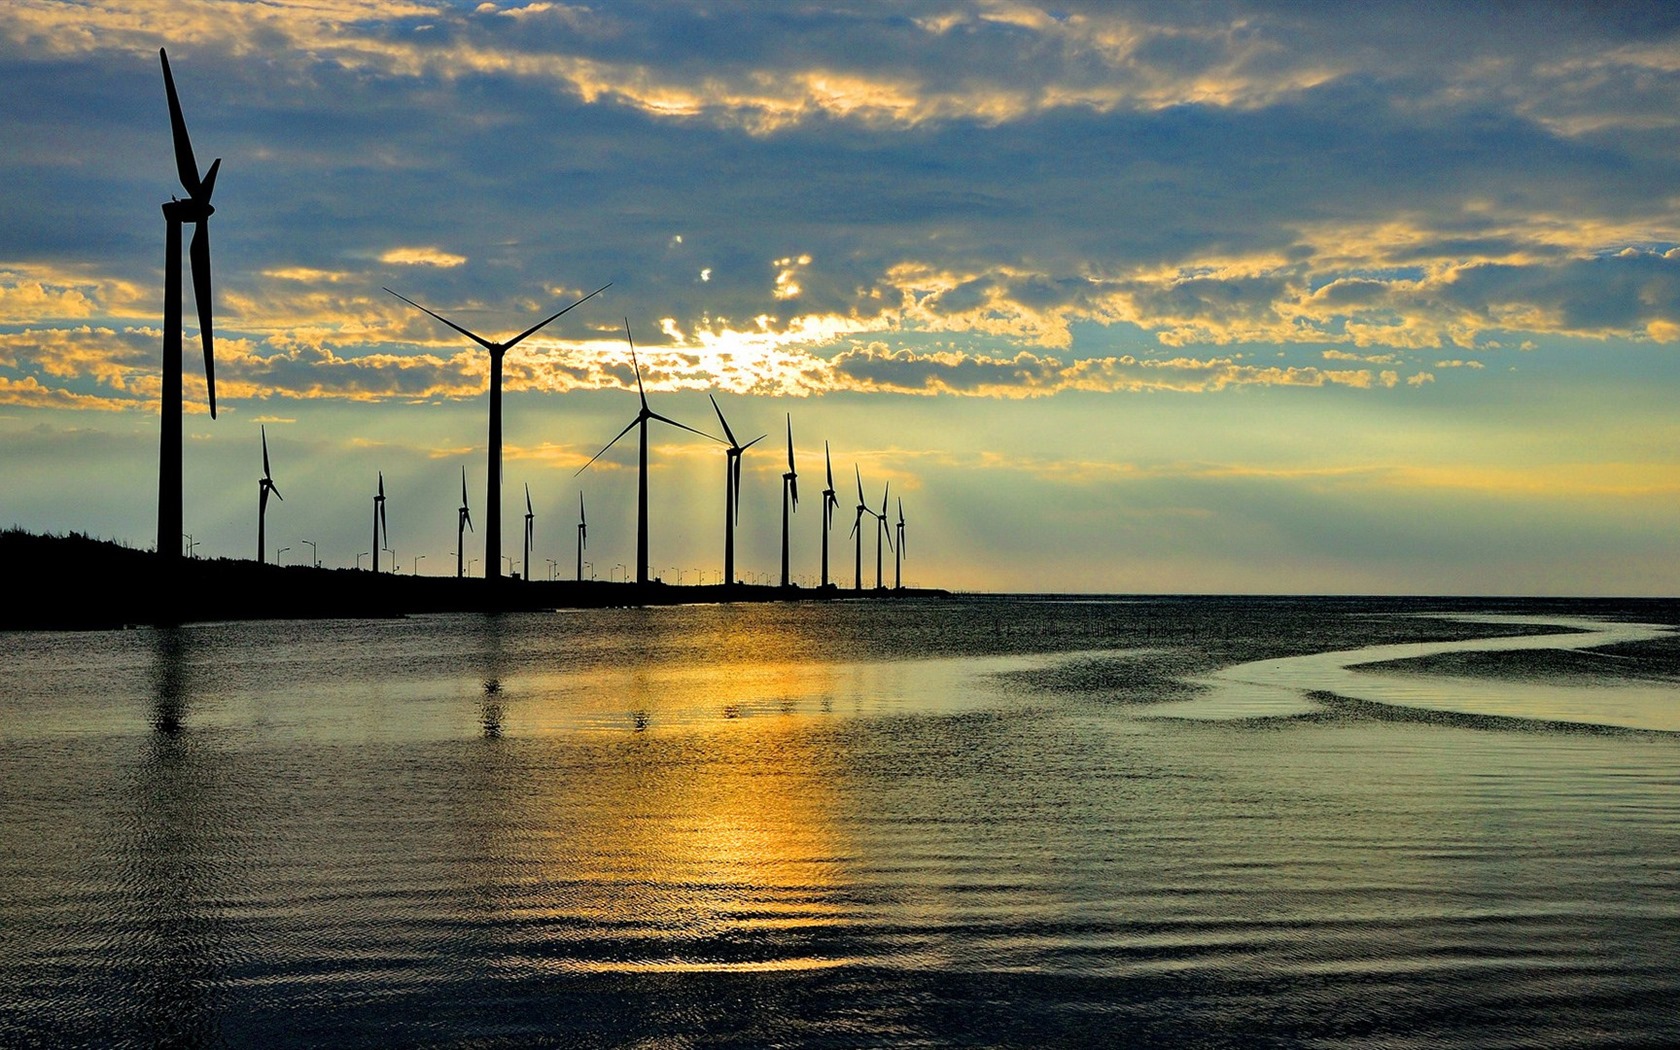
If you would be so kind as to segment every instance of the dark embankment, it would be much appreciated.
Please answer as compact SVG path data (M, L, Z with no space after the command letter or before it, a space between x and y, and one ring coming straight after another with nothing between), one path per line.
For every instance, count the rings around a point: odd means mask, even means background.
M127 625L237 619L337 618L390 617L426 612L526 610L715 602L945 596L946 592L927 589L861 592L739 585L734 587L563 581L482 580L261 564L237 559L177 559L168 565L154 554L77 534L50 537L9 529L0 533L0 563L10 567L9 598L0 605L0 629L102 629Z

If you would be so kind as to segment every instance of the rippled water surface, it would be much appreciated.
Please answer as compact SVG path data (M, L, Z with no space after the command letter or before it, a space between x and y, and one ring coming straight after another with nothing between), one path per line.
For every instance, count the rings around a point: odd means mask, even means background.
M93 634L0 635L0 1046L654 1046L1105 1045L1462 1047L1680 1045L1680 609L1671 604L1169 599L1125 600L979 599L701 607L342 622L207 625Z

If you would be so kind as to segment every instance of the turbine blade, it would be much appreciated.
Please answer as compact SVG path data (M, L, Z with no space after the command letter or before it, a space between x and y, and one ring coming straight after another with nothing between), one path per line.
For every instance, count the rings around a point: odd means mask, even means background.
M504 343L501 348L505 351L511 349L520 342L567 312L603 291L611 285L609 283L583 297L561 310Z
M637 426L640 421L640 417L635 418L581 468L575 473L574 477L579 475L590 466L615 444L619 440Z
M789 474L790 494L793 508L796 510L798 502L797 481L797 475Z
M199 193L194 198L207 205L212 196L221 158L216 158L201 181Z
M861 475L855 464L854 470L857 481L858 497L858 501L859 505L865 505L866 501L861 483Z
M207 219L201 219L197 224L189 249L200 331L203 348L208 399L211 417L216 418L212 318L212 280L210 264L210 249Z
M768 435L760 435L760 436L747 443L746 445L740 447L739 451L743 452L765 438Z
M728 441L729 445L733 448L738 448L736 440L713 396L708 394L710 400L719 419Z
M260 429L262 441L263 468L264 480L271 481L271 473L268 449L266 443L266 429L263 425Z
M380 499L383 499L385 495L384 490L382 472L381 470L378 475L378 495Z
M854 524L848 536L850 538L858 534L861 524L861 518L863 514L863 508L859 507L854 519Z
M277 487L270 480L268 488L277 498L284 502L284 497L278 491Z
M399 294L386 287L383 290L438 320L459 333L466 336L494 354L502 349L495 344L406 297Z
M201 189L201 184L189 137L182 114L166 51L160 48L160 55L170 114L173 141L179 178L183 187L193 199L198 199Z
M832 475L832 467L828 441L825 438L825 464L827 488L831 491L834 487L834 483Z
M464 465L461 470L462 484L462 504L464 510L468 505L468 495L467 480Z
M738 525L741 493L741 476L742 466L740 456L736 455L733 464L733 522Z
M795 473L794 452L793 439L791 429L791 414L787 414L788 459L789 473Z
M469 531L473 531L473 527L469 512L464 514L464 518L466 527Z
M890 483L883 488L883 498L882 509L879 516L885 522L888 506L888 492L890 487Z
M648 418L658 420L705 438L722 443L721 439L656 413L649 411L646 414Z
M532 503L529 491L528 482L525 486L525 491L527 506L527 516L530 516L533 512Z
M625 322L626 338L630 348L641 404L644 412L647 412L647 403L638 361L635 354L634 347L627 316Z

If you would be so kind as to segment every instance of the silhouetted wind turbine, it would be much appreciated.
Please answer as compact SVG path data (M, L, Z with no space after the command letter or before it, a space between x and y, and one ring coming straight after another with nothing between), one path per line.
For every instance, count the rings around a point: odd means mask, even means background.
M185 201L174 197L161 207L167 221L161 397L160 453L157 554L171 562L179 557L183 496L182 451L182 312L181 228L186 222L196 225L189 252L203 350L209 409L212 419L216 417L211 306L212 290L208 220L214 209L210 203L221 158L216 159L201 180L164 49L160 50L179 180L189 196Z
M465 569L464 540L464 532L472 529L469 506L466 474L464 466L462 472L462 488L461 505L458 510L457 574L457 578L463 578Z
M382 548L381 537L383 535L387 544L389 539L385 507L386 496L384 491L382 471L379 473L377 494L374 498L373 531L372 572L377 574L379 570L379 553Z
M525 490L527 509L524 520L525 527L524 531L523 568L524 577L527 582L531 581L530 566L530 553L534 537L534 516L528 483L525 483Z
M474 333L388 288L384 290L484 347L490 354L490 389L487 496L486 521L486 579L496 579L500 573L501 553L500 489L502 478L502 367L505 354L522 341L565 313L610 287L610 283L583 297L512 338L500 343L492 342Z
M786 589L790 584L790 515L797 507L797 476L795 468L793 442L791 430L791 413L787 417L788 455L788 471L783 474L783 518L781 560L781 586Z
M833 513L839 506L832 475L832 466L828 443L825 439L825 467L827 486L823 492L821 586L826 589L829 584L829 544Z
M263 463L263 475L259 482L259 512L258 557L259 564L265 562L265 523L267 502L270 493L283 501L283 496L279 493L271 476L268 450L266 444L266 428L261 427Z
M872 513L866 502L861 482L861 475L855 464L854 471L857 480L858 502L855 510L854 525L851 533L855 540L854 590L861 591L862 587L861 580L862 563L861 558L862 543L861 526L861 518L866 513Z
M637 382L640 408L635 418L576 473L581 474L632 429L640 429L640 448L638 493L637 584L642 585L648 584L648 475L647 471L648 437L647 424L649 420L657 420L712 440L722 440L654 412L648 406L627 318L625 328Z
M895 590L902 590L901 563L905 550L905 522L902 505L902 500L900 497L897 502L898 513L897 532L897 543L895 547Z
M734 567L734 530L738 520L741 485L741 457L745 450L762 439L767 435L761 435L743 446L737 442L713 396L708 395L723 428L728 442L726 453L726 535L724 565L724 578L726 586L733 586L736 582Z
M881 510L878 515L870 511L877 519L878 524L877 533L877 555L876 590L884 590L883 569L883 540L887 548L891 548L892 544L890 528L887 523L888 497L889 484L883 489L883 501Z
M583 553L587 546L587 528L584 504L584 494L580 489L579 512L579 522L577 526L577 581L582 583L583 561Z

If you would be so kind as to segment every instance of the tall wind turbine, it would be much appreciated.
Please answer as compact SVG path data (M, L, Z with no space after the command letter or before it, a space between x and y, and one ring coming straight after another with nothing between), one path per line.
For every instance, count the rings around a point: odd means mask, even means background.
M379 554L384 544L381 543L381 535L388 544L388 526L386 518L385 503L386 498L384 490L382 471L379 473L377 494L374 498L373 525L372 572L377 574L379 570Z
M708 395L725 433L728 443L726 451L726 517L725 542L724 577L726 586L733 586L736 582L734 567L734 531L738 521L741 486L741 454L766 436L761 435L744 445L738 444L713 396Z
M263 464L263 475L259 482L259 519L258 542L258 564L265 562L265 522L268 499L271 492L276 498L283 499L271 477L269 457L266 441L266 428L261 428Z
M524 546L522 563L525 582L530 582L532 578L530 571L530 554L534 536L534 516L528 483L525 483L525 490L527 509L524 520Z
M902 590L901 567L901 561L905 552L905 522L902 505L902 498L900 497L897 502L898 516L897 529L897 542L895 548L895 590Z
M581 583L583 579L583 553L587 546L587 528L584 504L584 494L580 489L579 510L579 522L577 526L577 581Z
M610 283L583 297L512 338L500 343L490 341L474 333L388 288L384 290L477 343L488 351L490 356L490 396L486 512L487 530L485 544L486 579L493 580L499 578L501 558L501 520L500 490L502 479L502 372L504 355L522 341L565 313L610 287Z
M862 547L861 520L864 514L872 513L866 502L861 482L861 475L855 464L854 471L857 480L858 502L855 509L854 525L851 534L855 539L854 590L862 591L862 566L861 555Z
M462 472L462 488L461 505L458 510L457 574L458 579L463 577L466 561L464 553L464 532L472 529L469 506L466 474L464 466Z
M793 442L791 430L791 413L787 417L788 455L788 471L783 474L783 511L781 561L781 586L787 589L790 585L790 515L797 507L797 474L795 468Z
M832 466L828 443L825 439L825 466L827 486L823 492L823 506L821 580L822 589L826 589L829 584L829 547L833 513L839 506L832 475Z
M883 490L883 501L880 513L869 512L877 518L877 557L875 590L884 590L883 569L883 542L888 549L892 547L891 531L887 521L889 483Z
M632 429L640 429L640 447L638 492L637 583L642 586L648 583L648 478L647 467L648 445L648 420L657 420L712 440L721 440L654 412L648 406L627 318L625 328L637 381L640 409L635 418L576 473L581 474Z
M179 179L188 196L185 200L175 198L161 206L167 223L160 426L160 452L157 554L170 562L179 558L183 499L182 446L182 289L181 240L183 223L196 226L189 251L204 360L209 408L212 419L216 417L212 322L212 284L208 221L215 208L210 204L220 161L217 157L201 180L164 49L160 51Z

